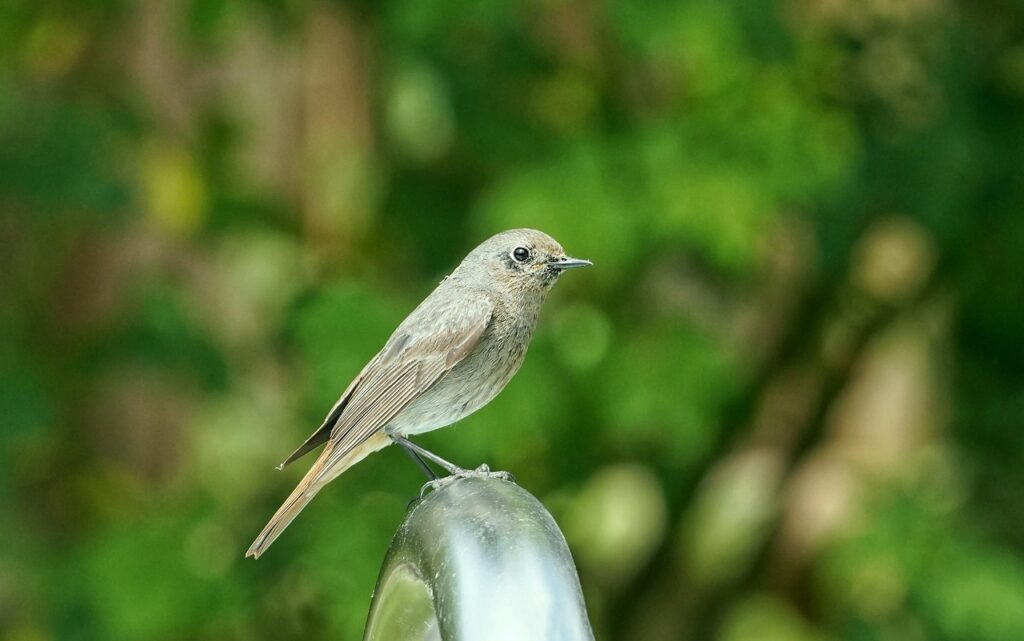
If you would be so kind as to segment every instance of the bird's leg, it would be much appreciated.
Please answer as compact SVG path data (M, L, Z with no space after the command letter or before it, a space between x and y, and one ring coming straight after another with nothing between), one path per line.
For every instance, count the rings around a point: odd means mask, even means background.
M431 478L421 489L420 496L421 499L428 490L436 490L459 478L478 476L497 478L508 481L516 482L511 473L502 471L492 472L487 464L483 464L474 470L468 470L460 467L415 444L406 438L397 434L389 434L390 438L404 449L425 471L429 469L424 458L436 464L449 472L449 476L442 478L438 478L431 473Z
M466 470L448 461L417 445L406 438L397 434L389 434L390 438L422 463L422 457L436 464L444 469L452 475L464 474Z
M403 451L410 456L410 457L427 477L429 481L437 480L437 476L427 463L420 455L413 450L403 447Z

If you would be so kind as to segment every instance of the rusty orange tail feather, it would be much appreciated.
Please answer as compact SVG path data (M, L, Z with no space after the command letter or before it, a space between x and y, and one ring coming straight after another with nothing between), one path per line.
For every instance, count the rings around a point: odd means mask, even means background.
M245 556L259 558L324 485L370 454L392 443L382 429L358 444L336 462L325 475L323 467L333 449L332 444L328 444L317 460L290 495L276 512L249 548Z

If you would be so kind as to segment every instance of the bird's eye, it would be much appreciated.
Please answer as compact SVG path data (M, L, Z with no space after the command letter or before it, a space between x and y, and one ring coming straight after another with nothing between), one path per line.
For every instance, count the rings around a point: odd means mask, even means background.
M519 262L523 262L527 261L530 256L530 252L528 248L524 247L517 247L513 250L512 255L515 260Z

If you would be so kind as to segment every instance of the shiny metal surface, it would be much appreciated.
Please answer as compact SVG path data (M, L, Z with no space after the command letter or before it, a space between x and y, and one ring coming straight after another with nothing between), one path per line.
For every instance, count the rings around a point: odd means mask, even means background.
M457 479L418 501L410 510L394 538L378 580L364 637L364 641L593 641L576 570L565 540L553 519L536 498L512 482L482 476Z

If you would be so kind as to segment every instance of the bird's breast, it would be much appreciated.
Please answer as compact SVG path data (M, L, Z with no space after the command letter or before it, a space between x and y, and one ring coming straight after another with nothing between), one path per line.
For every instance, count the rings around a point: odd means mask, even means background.
M389 424L388 429L403 435L418 434L455 423L487 404L503 389L522 364L529 341L529 333L488 331L482 338L476 348L429 389L424 392L413 401Z

